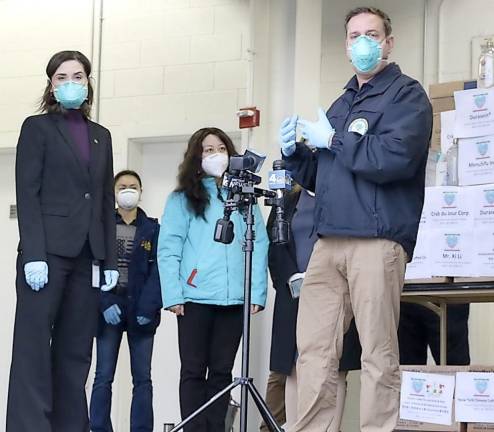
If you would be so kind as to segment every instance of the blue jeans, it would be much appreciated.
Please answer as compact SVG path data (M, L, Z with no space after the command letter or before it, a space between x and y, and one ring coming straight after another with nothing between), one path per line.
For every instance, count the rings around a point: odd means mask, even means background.
M95 378L92 390L90 406L90 426L92 432L113 432L110 415L111 411L112 387L123 331L122 327L105 324L102 329L97 339L97 360ZM131 432L153 432L153 427L152 387L151 374L151 362L154 338L154 334L127 333L130 355L133 386L130 428Z

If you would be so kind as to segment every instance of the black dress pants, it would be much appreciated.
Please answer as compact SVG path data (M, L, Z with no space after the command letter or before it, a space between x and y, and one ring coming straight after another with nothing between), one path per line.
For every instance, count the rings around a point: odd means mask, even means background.
M438 316L432 311L421 305L403 302L401 306L399 329L398 333L400 354L400 364L407 365L419 365L427 363L427 347L429 346L436 364L440 364L440 321ZM470 365L468 329L469 304L447 305L447 365Z
M232 370L242 334L243 306L222 306L193 303L186 303L184 309L185 315L178 317L178 329L179 349L181 362L180 385L180 404L182 418L185 418L206 402L217 393L229 385L232 380ZM184 428L184 432L225 432L225 418L229 401L229 395L227 394L206 410Z
M91 362L93 338L96 334L99 310L99 290L91 287L91 252L87 244L77 258L70 258L48 255L48 283L38 292L33 291L26 283L20 256L17 261L17 277L16 282L17 300L12 359L8 399L6 432L89 432L89 426L85 386Z

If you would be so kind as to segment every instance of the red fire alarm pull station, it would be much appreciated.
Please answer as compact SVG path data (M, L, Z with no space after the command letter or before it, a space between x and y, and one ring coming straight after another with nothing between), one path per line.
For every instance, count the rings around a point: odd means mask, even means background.
M249 107L241 108L237 111L237 115L239 119L239 129L258 127L260 124L260 110L255 107Z

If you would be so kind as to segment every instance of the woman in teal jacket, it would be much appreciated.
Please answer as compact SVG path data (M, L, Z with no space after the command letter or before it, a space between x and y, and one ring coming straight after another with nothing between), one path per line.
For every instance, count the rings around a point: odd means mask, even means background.
M182 163L179 168L178 187L168 198L163 215L158 244L158 262L164 307L177 315L179 347L181 363L180 386L180 400L181 414L184 419L232 381L231 373L242 334L242 316L244 269L244 258L242 246L246 226L241 215L235 211L231 216L235 229L234 241L227 245L213 241L216 221L222 217L227 191L221 187L221 178L228 166L229 157L237 154L231 140L222 130L215 128L204 128L195 132L191 137ZM256 236L253 258L252 293L252 314L256 313L264 307L266 296L268 239L261 213L255 206ZM184 432L225 432L224 421L230 395L226 395L184 428Z

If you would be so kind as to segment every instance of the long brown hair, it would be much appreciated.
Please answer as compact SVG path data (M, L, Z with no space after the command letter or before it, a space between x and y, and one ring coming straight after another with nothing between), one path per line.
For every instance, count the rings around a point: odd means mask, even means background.
M185 152L183 161L179 167L179 172L177 177L178 183L176 190L178 192L184 192L190 208L196 215L204 218L205 211L210 201L210 197L202 182L205 174L202 168L202 157L203 149L202 144L205 138L209 135L214 135L220 139L227 148L228 156L230 157L238 154L231 139L225 132L218 128L212 127L198 129L189 139L187 149Z
M85 118L89 118L93 99L94 91L90 80L91 68L91 64L89 60L85 55L78 51L60 51L52 56L46 67L47 83L46 87L40 101L39 111L50 113L63 113L65 110L56 100L53 94L51 81L55 73L62 63L72 60L78 61L82 66L88 78L88 96L86 102L85 100L79 109Z

